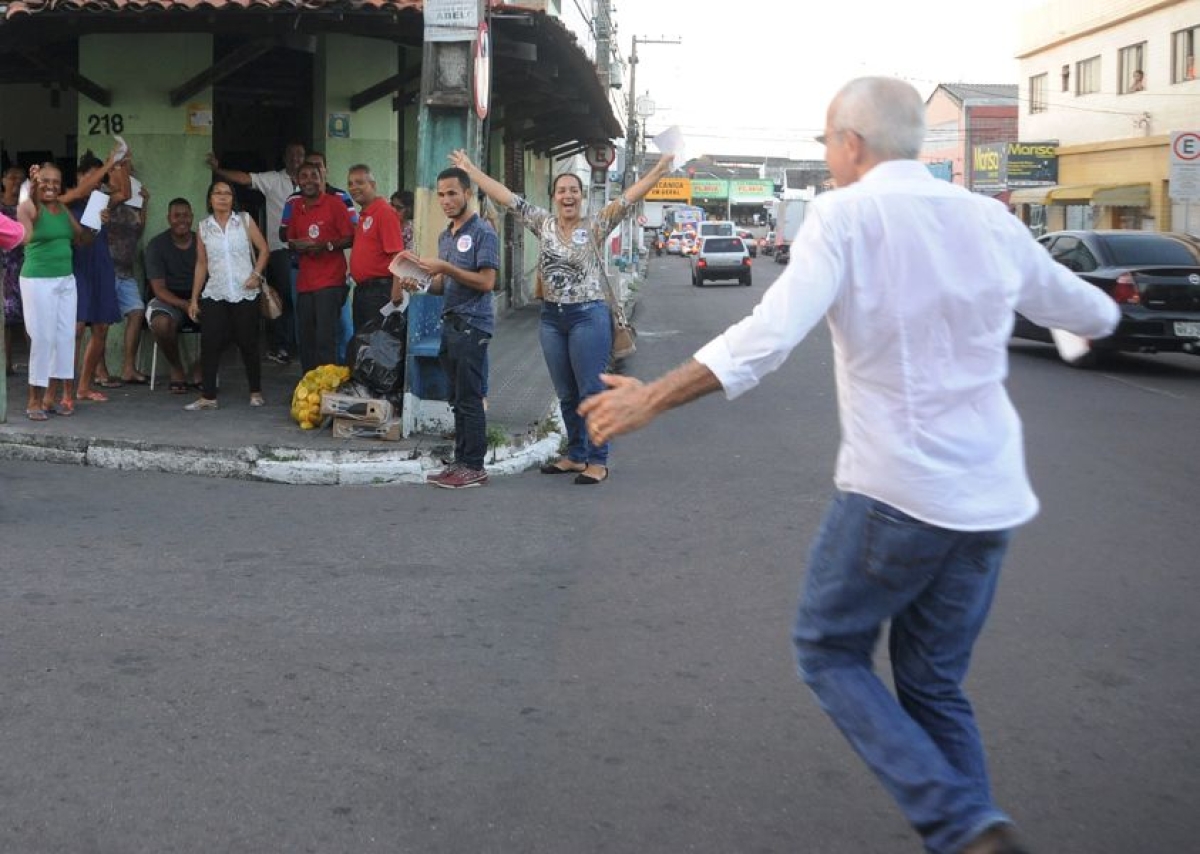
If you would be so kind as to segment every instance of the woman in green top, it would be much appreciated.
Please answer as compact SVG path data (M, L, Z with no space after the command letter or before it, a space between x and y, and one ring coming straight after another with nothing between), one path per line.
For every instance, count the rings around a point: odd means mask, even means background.
M68 416L73 413L76 289L72 266L72 242L81 238L82 228L60 198L62 173L53 163L45 163L36 173L30 197L19 204L18 216L26 232L26 249L20 279L20 286L27 332L30 338L27 416L32 421L45 421L49 411ZM61 379L63 389L59 409L54 409L49 387L51 379Z

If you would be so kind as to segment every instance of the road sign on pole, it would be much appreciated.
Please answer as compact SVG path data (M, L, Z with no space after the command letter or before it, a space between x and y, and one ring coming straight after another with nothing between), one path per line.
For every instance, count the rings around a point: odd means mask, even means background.
M1172 199L1180 201L1200 201L1200 131L1177 131L1171 134L1170 166L1169 177L1169 195Z

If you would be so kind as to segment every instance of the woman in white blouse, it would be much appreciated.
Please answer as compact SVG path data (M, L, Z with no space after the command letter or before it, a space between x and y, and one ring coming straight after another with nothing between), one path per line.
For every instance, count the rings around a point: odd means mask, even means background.
M186 411L217 409L217 373L222 354L231 337L238 346L246 372L250 393L250 406L264 406L261 390L261 370L258 345L260 312L258 300L269 255L266 241L252 218L235 210L235 196L230 183L220 180L212 183L207 194L207 208L210 214L198 226L197 258L188 315L201 325L202 394L199 399L185 406Z

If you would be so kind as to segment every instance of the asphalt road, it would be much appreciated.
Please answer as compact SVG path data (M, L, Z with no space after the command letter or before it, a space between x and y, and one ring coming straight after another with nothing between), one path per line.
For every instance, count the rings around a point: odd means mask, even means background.
M377 488L295 487L37 464L0 467L0 563L6 583L0 611L0 712L6 756L0 767L0 852L422 852L666 852L852 854L919 851L917 840L796 678L788 638L805 552L829 495L837 434L829 341L821 328L761 387L733 404L711 396L616 444L611 481L595 489L529 472L461 493L408 486ZM997 795L1041 854L1150 854L1196 850L1200 618L1197 422L1200 418L1200 359L1133 358L1101 373L1063 367L1048 346L1015 344L1010 389L1025 418L1030 464L1044 512L1018 534L969 683L990 750ZM684 260L656 257L636 320L643 336L628 371L648 378L672 366L746 310L781 268L760 258L753 287L689 285Z

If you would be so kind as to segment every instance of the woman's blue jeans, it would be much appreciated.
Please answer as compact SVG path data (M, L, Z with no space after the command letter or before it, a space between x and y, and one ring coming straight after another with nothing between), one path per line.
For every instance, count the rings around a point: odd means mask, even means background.
M1010 821L992 802L984 750L970 704L962 689L974 644L986 620L1011 532L1007 530L968 532L944 529L921 522L884 503L859 494L839 493L829 510L812 549L794 634L800 673L824 709L897 802L931 853L957 852L988 826ZM889 650L896 696L891 694L872 670L872 655L884 622L890 621Z
M608 366L612 345L611 313L607 303L602 300L575 304L544 303L541 316L540 340L546 362L560 405L568 440L567 457L574 462L607 466L609 443L598 445L592 443L588 435L585 421L576 411L583 400L604 390L600 375Z

